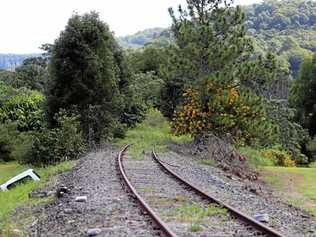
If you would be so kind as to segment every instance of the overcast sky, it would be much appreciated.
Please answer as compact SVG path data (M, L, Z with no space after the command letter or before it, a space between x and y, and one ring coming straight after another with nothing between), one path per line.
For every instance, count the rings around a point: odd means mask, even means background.
M0 11L0 28L1 32L0 43L0 53L33 53L40 52L39 47L45 43L53 43L65 26L67 21L74 11L80 13L88 12L94 10L100 13L100 18L109 24L112 31L114 31L116 36L120 36L132 34L144 29L154 27L166 27L171 24L167 9L171 6L175 7L186 2L185 0L1 0ZM259 2L261 0L237 0L237 4L249 4Z

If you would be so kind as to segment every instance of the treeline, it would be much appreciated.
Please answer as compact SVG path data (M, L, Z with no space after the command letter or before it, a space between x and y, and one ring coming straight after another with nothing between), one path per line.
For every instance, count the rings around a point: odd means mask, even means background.
M259 4L254 4L248 7L245 7L246 15L246 20L245 24L248 29L253 29L259 32L267 30L276 30L280 31L288 29L294 29L301 28L310 29L315 27L316 19L316 2L309 0L282 0L280 1L266 0Z
M150 82L154 86L159 86L160 82L156 76L150 73L137 73L132 69L127 57L114 38L107 24L101 21L97 13L93 12L83 15L73 15L69 20L65 29L53 45L45 45L46 53L39 57L26 59L21 66L17 68L15 72L0 71L0 129L1 133L0 142L0 160L7 161L15 159L21 162L31 163L37 165L45 165L76 158L87 149L92 149L117 137L123 137L126 129L134 126L144 118L147 108L152 106L156 99L151 96Z
M200 141L210 133L222 138L229 137L236 147L251 147L257 150L269 150L276 164L285 166L304 165L314 160L314 111L314 81L315 60L306 59L299 78L291 90L289 107L286 98L275 96L275 83L281 80L288 82L290 76L278 56L268 51L256 51L256 42L249 36L246 27L246 15L240 7L232 8L229 1L220 5L221 0L201 1L187 1L188 9L180 7L175 14L174 9L169 9L172 22L171 32L174 43L163 46L158 44L149 44L138 50L123 50L112 34L108 25L100 20L98 14L94 12L82 15L75 14L70 18L66 27L54 44L45 46L46 52L42 57L28 59L14 72L1 72L0 123L1 136L0 141L0 159L4 160L17 159L22 162L37 164L53 164L60 161L77 158L83 151L125 135L125 131L143 120L148 108L156 107L170 120L173 133L178 135L187 134ZM282 86L288 91L292 87L289 83Z
M282 0L280 1L266 0L261 3L248 6L242 8L246 15L245 24L244 24L247 29L247 33L253 37L255 50L260 54L270 51L276 53L279 57L280 65L286 70L290 70L291 76L297 78L300 65L305 57L310 57L316 50L316 30L315 26L316 20L316 2L308 0ZM120 44L124 47L139 47L146 44L163 45L174 43L174 39L169 29L153 28L138 33L134 35L119 38Z
M315 25L316 21L316 2L308 0L286 0L278 1L266 0L259 4L255 4L245 8L246 16L247 19L245 23L249 33L256 39L257 50L261 52L267 51L271 51L275 52L283 63L284 67L288 67L291 71L293 76L297 78L298 77L300 65L305 57L311 57L312 53L316 51L316 29Z
M243 147L247 146L265 153L278 165L292 166L296 164L307 164L315 159L311 152L313 148L310 142L310 135L313 136L309 127L298 119L297 106L291 103L292 107L288 106L287 98L296 96L302 98L304 91L300 91L295 94L290 92L291 87L290 72L285 62L277 55L268 50L258 50L256 41L250 36L246 26L246 15L241 8L231 8L228 1L223 7L216 4L220 2L215 0L210 2L200 1L188 1L188 9L179 8L177 14L170 8L170 13L173 20L172 31L174 43L164 48L157 47L153 44L149 44L141 50L129 54L133 67L143 73L151 72L163 81L159 96L158 105L161 112L171 121L173 132L178 135L189 134L198 140L211 133L223 138L229 137L236 147ZM280 94L279 89L286 90ZM280 81L284 83L279 86Z
M13 70L17 67L21 65L25 59L32 57L36 57L41 55L37 54L0 54L0 69Z
M156 43L161 46L165 46L171 43L171 35L169 31L164 28L160 28L156 28L146 29L146 30L138 32L136 34L128 36L120 37L118 37L118 41L121 46L125 48L140 48L148 44L151 44Z

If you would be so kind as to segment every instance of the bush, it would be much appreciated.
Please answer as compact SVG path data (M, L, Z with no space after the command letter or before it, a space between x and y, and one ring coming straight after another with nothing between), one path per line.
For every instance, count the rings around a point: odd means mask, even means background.
M12 155L12 152L14 148L14 144L12 140L14 138L18 135L17 126L17 125L12 123L10 124L0 124L0 135L1 133L0 140L0 161L6 161L6 162L14 159Z
M205 92L200 93L198 89L188 88L184 94L184 103L178 109L174 115L172 126L175 134L178 135L188 134L195 136L205 133L231 134L237 144L250 144L254 143L267 144L274 140L274 127L267 121L266 114L262 106L262 100L253 94L241 92L234 88L226 88L219 83L209 80L204 87Z
M263 157L269 159L273 161L276 166L293 167L294 167L296 163L295 162L291 155L285 151L279 146L274 146L274 147L267 149L265 149L260 152Z
M271 148L261 149L257 149L250 147L243 147L239 148L240 153L248 158L250 163L256 167L265 166L278 166L289 167L293 167L296 165L297 161L298 158L295 159L287 152L280 146L276 145L278 146L274 146ZM305 155L301 155L301 159L304 159Z
M36 91L32 91L24 88L18 89L14 89L0 84L0 91L1 95L0 100L0 123L5 123L16 122L18 127L19 131L23 132L24 131L37 130L43 125L44 121L44 112L43 105L45 101L45 97L40 93Z
M84 151L85 147L82 133L80 129L80 125L78 117L73 115L67 115L63 113L59 113L56 119L58 123L58 127L54 129L49 129L45 128L35 134L34 137L31 151L29 155L23 157L22 161L26 163L30 163L34 165L40 165L44 166L64 161L77 159Z
M251 147L241 147L239 150L242 155L248 158L249 162L255 167L274 166L275 164L273 160L272 159L268 159L265 157L263 157L260 151Z
M313 162L316 161L316 136L310 141L309 142L306 147L308 151L311 155L311 157L309 161L309 162Z
M17 160L21 161L24 157L28 155L31 149L32 145L33 137L31 133L21 133L18 131L18 127L17 123L11 123L7 124L0 124L0 161L6 161Z

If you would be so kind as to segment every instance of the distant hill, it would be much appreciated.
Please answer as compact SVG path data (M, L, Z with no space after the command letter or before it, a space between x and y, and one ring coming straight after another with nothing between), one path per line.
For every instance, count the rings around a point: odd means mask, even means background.
M21 65L26 58L33 57L37 57L41 55L39 54L0 54L0 69L9 70L13 70L17 67Z
M255 4L243 7L246 17L246 22L245 24L250 36L255 39L255 51L264 53L270 51L275 53L279 56L285 67L287 67L291 70L294 77L298 74L300 64L304 58L309 56L316 51L316 2L309 0L266 0L259 4ZM170 29L158 28L151 28L133 35L119 38L119 42L123 47L132 48L138 48L150 43L160 46L172 42L172 35Z
M287 64L295 77L298 73L300 64L304 57L309 57L312 53L316 51L316 2L309 0L284 0L280 1L272 0L267 0L260 4L255 4L244 8L246 15L246 26L250 35L256 39L257 50L264 52L271 51L277 53L283 61L289 63Z
M169 30L165 28L152 28L141 31L140 31L133 35L126 36L122 37L118 37L117 39L120 45L125 48L138 48L142 47L147 44L152 43L150 44L155 44L158 46L163 46L169 44L172 40L171 34Z

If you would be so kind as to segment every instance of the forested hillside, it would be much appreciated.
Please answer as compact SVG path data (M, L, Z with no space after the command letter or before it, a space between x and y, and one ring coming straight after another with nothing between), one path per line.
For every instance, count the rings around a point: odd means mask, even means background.
M246 21L245 23L249 33L256 39L256 44L261 52L272 51L279 55L285 62L287 61L294 76L298 76L299 67L304 58L305 57L310 57L312 52L316 51L316 2L303 0L293 0L277 1L267 0L260 4L256 4L245 8L246 16Z
M40 55L38 54L0 54L0 69L3 69L12 70L21 65L25 59L31 57L36 57Z
M161 28L152 28L137 32L136 34L122 37L118 37L118 41L121 46L125 48L138 48L142 47L147 44L151 43L152 44L153 43L159 46L164 46L170 44L172 41L171 33L169 29Z
M249 34L254 38L256 51L260 54L269 51L275 53L280 56L280 60L284 67L289 68L295 78L298 74L299 66L305 57L310 57L312 52L316 51L316 2L308 0L288 0L282 1L266 0L261 4L255 4L243 8L246 15L245 25ZM119 39L120 44L124 47L140 47L150 43L159 44L160 41L163 44L173 41L169 29L154 28L143 31L131 36L127 36Z
M101 219L95 211L101 206L107 206L103 197L116 199L110 205L123 201L121 193L110 194L111 189L121 188L121 179L113 180L118 168L131 174L139 174L141 179L155 175L166 189L177 195L161 201L164 210L172 204L179 203L171 209L184 215L180 204L192 204L191 192L184 198L177 198L189 190L178 192L171 182L166 187L164 178L152 168L152 162L149 158L153 149L161 154L171 152L170 157L178 159L165 164L182 171L184 176L207 181L204 185L218 187L212 191L230 203L229 199L233 200L236 206L242 206L239 197L243 200L245 211L254 210L246 216L265 216L264 223L285 230L283 222L292 222L285 236L310 236L316 231L316 221L308 221L309 216L299 214L293 200L282 206L283 200L277 198L272 205L265 203L266 196L274 197L269 188L262 189L259 172L267 167L290 167L309 176L284 176L288 180L300 182L303 188L293 195L304 203L315 205L316 186L311 187L315 182L316 152L316 51L316 2L304 0L265 1L261 4L243 7L233 5L234 0L186 0L186 5L168 9L172 24L169 29L155 28L117 39L110 25L103 21L96 11L80 14L74 12L53 44L43 44L43 54L27 58L21 64L19 56L10 56L14 70L0 70L0 183L8 178L1 175L8 165L39 168L44 166L48 173L52 167L82 158L77 167L67 176L61 176L62 183L55 185L57 201L47 205L45 200L53 200L49 195L36 189L31 193L18 187L6 193L0 191L0 237L13 236L10 231L20 228L3 219L11 218L9 211L19 206L11 215L18 219L16 213L38 193L45 198L44 208L34 209L40 217L28 222L37 233L43 233L47 236L83 236L83 231L87 231L87 236L96 236L103 233L103 229L93 229L93 235L87 230L94 223L98 226L105 213L100 211ZM185 236L215 236L205 231L198 220L194 230L192 219L188 219L184 232L201 232L196 235L180 235ZM230 226L223 235L253 236L236 227L227 219ZM213 216L198 210L213 210L204 205L200 207L186 208L187 216L198 215ZM120 210L106 214L111 219L123 220L123 225L138 218L131 216L113 218L112 213L122 214ZM157 190L149 182L150 192L145 185L137 187L151 199ZM51 226L64 229L66 234L55 233ZM122 160L133 168L122 169ZM85 216L76 211L85 209L90 214ZM80 224L82 220L90 222L88 228ZM118 152L116 145L125 146L124 151ZM119 153L117 162L113 159L115 152ZM142 236L143 231L136 235L126 232L130 236ZM101 222L106 224L104 231L110 230L107 222ZM284 185L287 192L293 190ZM202 164L204 169L195 169ZM86 158L82 156L86 153L90 153ZM110 236L123 236L116 233ZM45 208L50 212L43 214ZM50 211L56 208L56 214ZM233 194L230 199L226 194Z

